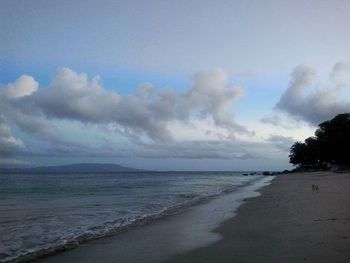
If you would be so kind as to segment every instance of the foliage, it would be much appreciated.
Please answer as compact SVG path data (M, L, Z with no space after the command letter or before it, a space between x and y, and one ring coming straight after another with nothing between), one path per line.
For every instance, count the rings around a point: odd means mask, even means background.
M325 166L326 164L333 163L346 165L350 165L350 114L346 113L344 114L340 114L331 120L321 123L315 133L315 137L310 137L305 140L304 143L300 142L294 143L290 150L290 162L295 165L304 166L311 166L316 167Z

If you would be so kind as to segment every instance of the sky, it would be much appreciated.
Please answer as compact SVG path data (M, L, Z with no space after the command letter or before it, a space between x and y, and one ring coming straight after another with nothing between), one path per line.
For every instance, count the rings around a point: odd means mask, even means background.
M289 148L296 141L312 136L319 123L350 110L350 30L350 2L341 0L285 1L153 1L92 1L0 0L0 166L36 166L91 162L112 163L138 168L160 170L279 170L292 168L288 161Z

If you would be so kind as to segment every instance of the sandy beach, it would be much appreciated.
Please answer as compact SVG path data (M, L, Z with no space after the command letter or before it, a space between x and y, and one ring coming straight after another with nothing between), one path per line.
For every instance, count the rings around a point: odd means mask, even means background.
M251 199L239 208L237 216L221 225L216 231L225 238L210 246L204 247L173 257L169 262L350 262L350 173L313 172L313 173L301 173L281 175L276 178L271 185L261 190L262 196ZM318 184L319 191L312 191L312 184Z

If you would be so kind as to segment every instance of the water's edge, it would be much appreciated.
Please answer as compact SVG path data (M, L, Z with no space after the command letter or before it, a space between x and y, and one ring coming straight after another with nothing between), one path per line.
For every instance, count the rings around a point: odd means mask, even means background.
M143 225L149 224L155 221L171 215L178 214L192 207L212 200L218 197L232 193L240 189L242 193L233 210L235 212L245 199L258 196L261 194L256 191L262 187L270 183L274 177L266 177L262 178L258 178L243 185L238 187L234 186L226 189L219 193L195 198L177 205L175 205L157 213L147 215L124 222L116 221L107 222L100 226L89 229L86 233L67 240L59 245L42 247L40 250L27 251L27 253L20 254L13 257L9 257L2 260L0 262L29 262L41 258L53 255L64 251L73 249L77 247L81 244L96 239L115 235L119 233L127 231ZM229 217L233 217L236 214L234 214Z

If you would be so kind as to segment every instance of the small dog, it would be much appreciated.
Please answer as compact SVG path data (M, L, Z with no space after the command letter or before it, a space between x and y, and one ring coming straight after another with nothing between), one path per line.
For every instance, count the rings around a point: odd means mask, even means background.
M318 185L314 185L313 183L312 188L312 192L319 192L319 186Z

